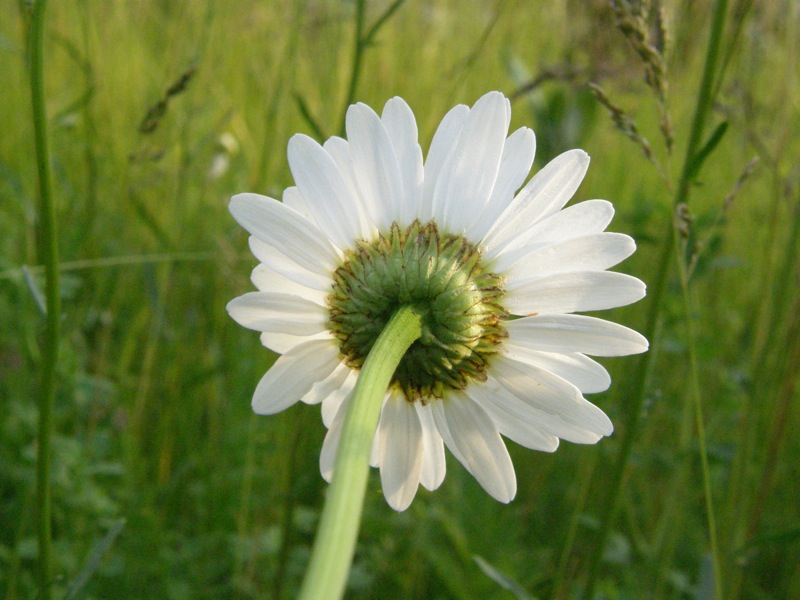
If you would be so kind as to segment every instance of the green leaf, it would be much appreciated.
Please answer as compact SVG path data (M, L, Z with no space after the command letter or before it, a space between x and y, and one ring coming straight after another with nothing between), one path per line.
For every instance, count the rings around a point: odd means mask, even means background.
M520 584L505 574L499 571L479 555L475 555L473 559L483 572L487 576L504 589L510 592L519 600L534 600L534 597L529 594Z
M689 181L693 180L698 174L703 164L708 157L714 150L722 139L728 128L728 122L723 120L715 129L709 138L699 151L693 156L688 176Z
M105 535L95 543L90 552L86 564L69 586L62 600L69 600L76 598L86 584L97 571L104 555L109 549L121 532L126 522L127 521L123 518L114 522Z
M46 316L47 312L46 299L30 269L26 266L22 265L21 269L22 275L25 283L34 301L42 316Z
M327 137L320 125L314 117L305 101L301 95L296 93L294 96L297 104L302 116L313 132L318 142L322 143Z

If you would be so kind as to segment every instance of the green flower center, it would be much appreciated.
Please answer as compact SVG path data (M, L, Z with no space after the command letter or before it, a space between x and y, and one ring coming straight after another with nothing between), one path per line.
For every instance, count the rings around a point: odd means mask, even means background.
M422 335L408 350L396 370L392 383L401 389L408 400L426 403L433 398L440 398L449 390L463 390L471 380L485 381L489 358L498 352L502 341L507 335L503 322L509 316L499 303L505 293L502 277L485 269L480 251L463 237L439 232L435 222L422 223L416 221L405 229L394 223L389 232L369 241L358 241L355 247L346 251L342 263L334 272L332 291L328 296L329 318L327 327L340 342L340 350L350 368L360 368L373 345L394 311L401 305L414 304L422 313Z

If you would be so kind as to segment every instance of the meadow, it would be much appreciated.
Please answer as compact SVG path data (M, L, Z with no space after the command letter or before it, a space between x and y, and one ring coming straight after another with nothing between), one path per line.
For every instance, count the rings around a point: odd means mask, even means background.
M245 190L278 197L292 182L286 158L286 141L297 131L322 139L339 134L347 103L361 101L379 110L390 97L403 96L416 114L424 153L444 112L496 88L512 98L512 130L527 125L537 133L536 171L562 151L579 146L593 161L575 199L608 198L617 210L611 229L634 236L639 250L617 269L646 281L649 293L642 302L601 315L648 335L651 350L642 356L601 359L613 378L609 391L588 397L613 419L616 433L594 446L564 444L552 455L509 444L520 488L509 506L492 500L451 455L443 487L419 494L405 513L388 508L373 471L347 598L609 598L800 598L800 211L800 5L789 0L674 1L405 0L119 1L75 0L49 4L44 39L45 88L60 261L61 334L56 365L51 469L54 598L294 598L302 580L326 488L317 464L325 431L317 407L298 405L270 418L251 414L254 386L276 357L225 313L226 302L252 289L247 234L228 213L229 197ZM27 41L31 2L3 0L0 25L0 591L7 600L37 597L36 461L39 400L46 363L45 286Z

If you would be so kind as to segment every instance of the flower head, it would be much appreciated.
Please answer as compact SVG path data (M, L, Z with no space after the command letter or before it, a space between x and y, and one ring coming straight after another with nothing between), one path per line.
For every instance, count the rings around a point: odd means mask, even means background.
M250 248L260 262L251 275L257 290L230 301L228 311L239 324L261 332L262 344L282 355L258 383L252 403L259 414L274 414L299 401L320 404L327 433L320 456L321 473L329 481L347 403L363 360L396 307L413 303L423 314L422 335L404 355L385 396L370 463L380 468L384 496L395 510L405 510L421 485L432 491L442 483L445 473L444 445L494 498L508 503L517 492L514 470L501 435L531 449L553 452L561 439L577 443L594 443L614 430L609 418L582 395L607 389L611 381L604 367L586 356L623 356L647 350L647 340L633 330L600 319L572 313L623 306L643 298L646 286L634 277L606 270L635 252L635 242L627 235L603 232L613 216L613 206L605 200L588 200L564 209L586 172L590 158L581 150L570 150L554 159L525 184L533 161L536 137L525 127L509 135L510 103L500 92L490 92L470 107L459 105L448 112L437 129L424 164L413 113L400 97L389 100L380 116L363 103L349 107L346 120L347 140L333 136L322 145L301 134L289 141L288 160L296 185L285 190L282 202L253 194L236 195L229 206L234 217L251 235Z

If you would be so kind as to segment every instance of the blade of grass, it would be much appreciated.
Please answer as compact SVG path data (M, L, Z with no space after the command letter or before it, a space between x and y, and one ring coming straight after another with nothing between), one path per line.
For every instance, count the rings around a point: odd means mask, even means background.
M116 256L101 258L59 262L59 272L65 272L98 269L132 265L144 265L160 263L205 261L214 259L217 255L210 251L202 252L179 252L122 256ZM29 266L0 271L0 280L16 278L21 276L30 287L32 277L46 271L45 266ZM32 288L31 293L36 294Z
M787 424L791 423L791 414L798 386L800 367L800 295L793 306L785 341L784 351L777 354L784 357L785 364L781 370L783 375L777 379L782 383L776 393L776 407L766 439L768 440L759 483L754 489L758 490L757 499L752 502L748 518L746 519L745 544L750 546L755 538L768 498L772 491L781 447L785 439L787 431Z
M724 121L717 126L701 149L697 153L693 162L692 168L688 176L690 180L693 180L699 172L706 158L712 153L724 136L729 126L728 121Z
M29 32L30 81L39 197L39 211L38 252L46 274L45 293L47 311L39 402L37 468L37 498L36 503L38 550L38 576L39 592L41 600L50 600L52 576L51 481L51 468L52 440L54 427L53 413L60 332L61 306L59 292L60 286L58 240L54 201L52 189L50 156L45 98L44 67L44 31L47 0L36 0L33 6Z
M42 292L37 282L31 269L25 266L23 266L20 270L23 279L40 313L43 317L47 317L47 306L45 296Z
M100 562L105 554L111 547L125 526L126 520L122 518L114 522L105 535L94 544L85 565L78 575L68 588L63 599L64 600L71 600L77 597L91 578L96 573L100 566Z
M312 130L315 138L321 143L328 137L317 119L315 118L302 95L295 93L294 96L297 106L303 118Z
M287 95L285 91L294 85L294 77L296 73L296 56L298 49L308 2L307 0L299 0L293 4L287 39L281 50L281 57L278 63L278 71L274 79L274 87L265 108L264 119L264 132L261 144L261 157L258 163L258 167L252 181L251 189L261 190L266 187L270 170L276 155L272 150L275 142L273 133L276 129L281 107ZM305 119L311 117L311 113L303 113L305 102L299 94L293 94ZM318 140L325 139L319 137L319 130L314 130ZM268 41L270 49L273 42Z
M293 421L288 437L288 453L289 458L284 475L283 488L283 502L280 526L281 534L280 548L278 554L276 572L273 578L272 598L279 600L282 596L290 561L293 542L293 535L294 519L298 505L297 490L297 481L300 475L300 456L299 449L304 436L308 428L308 413Z

